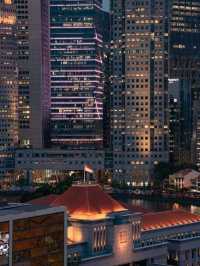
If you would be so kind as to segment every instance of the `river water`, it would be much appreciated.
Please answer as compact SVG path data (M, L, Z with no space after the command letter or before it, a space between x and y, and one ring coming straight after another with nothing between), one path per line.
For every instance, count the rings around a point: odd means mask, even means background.
M136 199L125 196L115 196L116 199L125 203L132 206L137 207L138 211L140 208L152 212L157 212L162 211L175 209L180 208L182 208L193 213L200 214L200 206L186 204L182 204L178 203L174 200L175 201L165 201L164 199L158 200L139 199Z

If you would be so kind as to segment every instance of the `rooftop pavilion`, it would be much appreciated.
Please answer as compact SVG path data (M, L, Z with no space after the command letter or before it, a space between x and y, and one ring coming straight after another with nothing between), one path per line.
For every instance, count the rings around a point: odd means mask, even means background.
M68 214L67 233L66 245L68 253L68 261L69 265L93 266L134 265L156 266L173 265L182 266L191 265L195 266L200 265L200 248L199 240L200 236L200 216L181 209L159 212L151 212L141 209L141 211L133 206L129 206L114 199L103 190L100 185L91 182L74 184L66 191L60 195L51 195L37 199L32 200L30 203L34 205L57 207L64 206ZM186 260L189 264L184 264ZM189 256L190 253L194 255Z

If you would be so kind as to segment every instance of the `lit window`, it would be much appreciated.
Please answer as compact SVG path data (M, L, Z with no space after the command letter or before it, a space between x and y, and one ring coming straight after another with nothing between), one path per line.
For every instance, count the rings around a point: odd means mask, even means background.
M127 231L123 231L119 233L119 238L120 244L127 243L128 241L128 236Z

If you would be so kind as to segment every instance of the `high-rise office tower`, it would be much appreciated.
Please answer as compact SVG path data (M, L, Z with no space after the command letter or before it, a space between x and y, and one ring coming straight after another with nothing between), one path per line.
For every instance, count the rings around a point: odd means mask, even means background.
M51 94L51 141L54 146L58 145L60 146L80 148L101 148L103 143L103 70L102 47L102 29L101 16L102 0L51 0Z
M111 35L110 21L111 17L109 12L102 10L101 20L103 25L104 25L103 30L103 51L104 81L104 101L103 108L104 106L103 117L103 138L104 142L105 160L105 167L107 170L110 168L109 163L110 160L111 142L111 97L110 92L111 94L110 85L110 80L111 70L110 65L111 51L110 47Z
M169 140L170 159L171 163L175 164L190 164L190 156L191 138L191 134L187 134L190 132L192 125L192 97L190 87L190 82L186 80L176 79L169 79L169 84L168 88L169 92L169 126L170 124L169 132L169 136L170 142ZM188 152L185 151L188 150Z
M120 179L125 179L133 184L147 184L151 176L151 171L156 164L161 161L168 162L168 122L167 115L168 73L168 1L158 0L150 0L146 1L140 0L131 1L117 0L111 0L112 24L112 110L112 128L113 162L113 177Z
M15 11L12 0L1 0L0 3L0 178L5 177L6 173L13 168L13 154L15 146L18 142L18 136L17 95L17 79L16 56L15 51L16 45L16 41L15 37L16 31L16 20Z
M182 131L173 132L177 135L175 139L179 140L179 143L175 143L176 148L175 152L178 156L175 162L180 164L187 162L195 162L196 152L199 134L196 130L198 122L198 116L196 115L198 104L196 104L198 99L198 92L200 89L200 1L198 0L183 1L179 0L168 1L170 6L169 27L169 73L170 79L174 79L179 80L180 89L179 93L181 97L180 108L180 114L181 112L180 120Z
M16 5L17 19L17 45L18 57L19 79L19 139L21 147L25 147L42 148L43 146L48 144L48 134L50 106L50 78L49 39L49 0L14 0Z
M192 128L193 132L192 136L191 155L191 160L193 164L195 164L200 170L200 88L199 83L195 89L193 86L192 93L192 120L193 126Z

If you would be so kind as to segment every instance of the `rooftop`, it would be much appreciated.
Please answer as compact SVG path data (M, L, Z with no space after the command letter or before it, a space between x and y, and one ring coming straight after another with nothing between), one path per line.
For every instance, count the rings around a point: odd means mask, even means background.
M40 198L33 199L32 201L28 202L35 205L50 205L57 197L57 195L53 194L48 195Z
M7 216L19 216L22 214L26 213L30 213L34 212L34 213L46 210L48 210L52 209L49 205L49 207L42 205L23 204L21 203L6 203L1 205L0 206L0 219L2 219Z
M95 220L102 219L106 218L108 214L115 212L119 212L128 210L124 206L110 196L105 192L102 189L99 184L77 184L71 186L67 191L60 195L56 196L52 195L31 201L32 204L40 205L61 206L65 206L68 211L71 218L81 220Z
M171 227L189 224L200 222L200 216L183 210L175 210L173 211L166 211L154 213L147 213L143 215L142 222L142 231L156 230Z
M51 195L41 198L30 201L34 204L41 206L43 205L56 206L64 206L68 210L70 218L80 220L91 221L95 220L104 219L110 214L114 212L120 212L129 210L134 213L139 211L142 215L142 231L158 230L161 229L200 222L200 216L180 209L171 211L154 212L150 212L145 209L132 206L132 208L126 204L118 202L105 192L102 189L98 184L77 184L71 186L67 191L60 195Z

